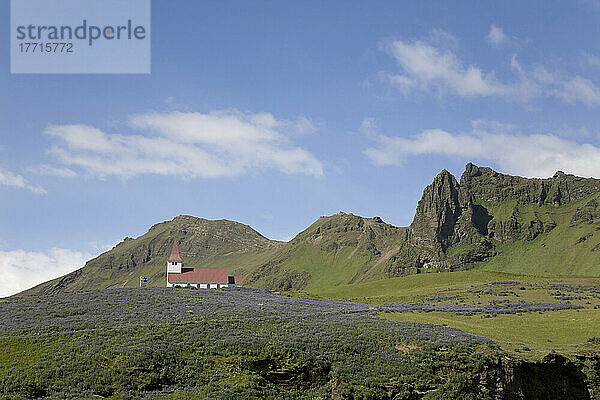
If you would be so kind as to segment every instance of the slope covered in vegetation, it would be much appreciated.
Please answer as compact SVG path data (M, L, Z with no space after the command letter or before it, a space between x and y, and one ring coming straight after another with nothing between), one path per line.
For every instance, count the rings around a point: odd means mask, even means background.
M0 301L0 398L14 400L34 398L59 399L71 398L148 399L325 399L502 399L589 398L589 382L582 367L557 356L533 364L507 358L487 339L444 326L385 320L376 315L386 308L354 303L277 296L258 290L204 290L165 288L130 288L35 296L17 296ZM394 304L386 307L396 312L410 310L414 304ZM530 312L541 305L530 305ZM484 314L494 307L481 309Z
M433 307L425 310L416 310L412 313L388 314L384 316L405 321L416 321L443 324L492 339L502 346L503 350L516 357L537 360L554 350L560 354L572 357L598 353L600 349L600 340L596 341L594 337L600 337L600 278L539 277L478 270L462 271L415 275L356 284L309 289L296 295L372 304L401 303L423 303ZM557 303L582 307L553 312L533 313L512 312L483 314L463 311L466 306L524 304L531 303ZM439 307L447 305L457 307L458 313L439 312Z

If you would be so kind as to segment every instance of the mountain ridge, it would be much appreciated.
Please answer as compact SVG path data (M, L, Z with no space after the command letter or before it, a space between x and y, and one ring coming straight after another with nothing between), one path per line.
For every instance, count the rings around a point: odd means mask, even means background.
M459 182L448 170L442 170L424 190L418 203L412 223L407 227L399 227L386 223L379 217L367 218L344 212L320 218L287 243L268 239L247 225L227 220L210 220L184 215L152 225L147 233L135 239L126 238L112 249L87 262L81 269L28 290L28 294L93 288L136 286L139 275L148 276L150 286L164 286L165 263L173 236L178 238L184 263L198 267L228 268L233 273L243 275L245 284L276 290L285 290L355 283L419 273L474 268L482 268L507 272L542 274L570 274L579 273L600 277L600 179L582 178L559 171L550 178L526 178L499 173L490 168L467 163ZM555 254L552 259L545 254Z

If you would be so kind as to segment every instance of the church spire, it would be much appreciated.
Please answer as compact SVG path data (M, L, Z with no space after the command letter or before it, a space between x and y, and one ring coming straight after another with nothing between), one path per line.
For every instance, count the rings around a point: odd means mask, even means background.
M170 255L168 259L169 262L174 261L178 262L182 262L182 259L180 255L178 244L176 237L174 237L174 239L171 250Z

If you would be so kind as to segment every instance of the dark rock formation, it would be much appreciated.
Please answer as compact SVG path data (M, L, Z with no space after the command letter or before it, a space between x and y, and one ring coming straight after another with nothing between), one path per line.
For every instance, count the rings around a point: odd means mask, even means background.
M461 189L454 176L444 169L443 171L437 175L432 183L424 189L422 197L418 204L415 216L409 228L411 243L416 246L429 248L441 252L445 251L449 246L457 242L462 238L468 237L471 229L475 227L473 203L470 193Z
M540 362L529 362L505 357L498 359L493 363L484 365L479 375L479 392L488 398L500 400L587 400L598 398L589 396L596 390L596 383L591 381L589 367L587 370L582 361L575 363L563 356L556 354L549 354Z
M421 250L416 263L407 261L406 266L426 269L430 268L451 270L456 267L484 260L496 253L491 240L499 242L532 241L541 235L551 232L557 224L543 206L557 207L580 200L600 191L600 180L573 176L559 171L553 177L545 179L527 178L502 174L486 167L481 167L468 163L459 184L449 171L443 170L424 191L409 229L409 244ZM571 226L586 223L600 223L600 204L593 198L576 210L571 220Z

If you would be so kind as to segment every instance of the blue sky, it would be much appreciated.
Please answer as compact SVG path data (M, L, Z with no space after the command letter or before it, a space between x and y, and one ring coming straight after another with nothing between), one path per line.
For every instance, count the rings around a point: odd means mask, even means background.
M443 167L459 177L466 162L488 165L502 172L530 176L550 176L558 169L579 175L600 177L600 23L600 3L595 1L461 2L290 2L210 2L153 0L152 5L152 72L148 75L10 75L9 34L0 38L0 127L0 261L0 296L80 267L84 260L119 242L124 236L140 236L153 224L184 213L212 219L227 218L248 224L269 238L285 239L295 235L321 216L343 211L370 217L377 215L395 225L409 225L422 190ZM9 31L9 1L0 2L0 22ZM37 277L23 282L22 275Z

